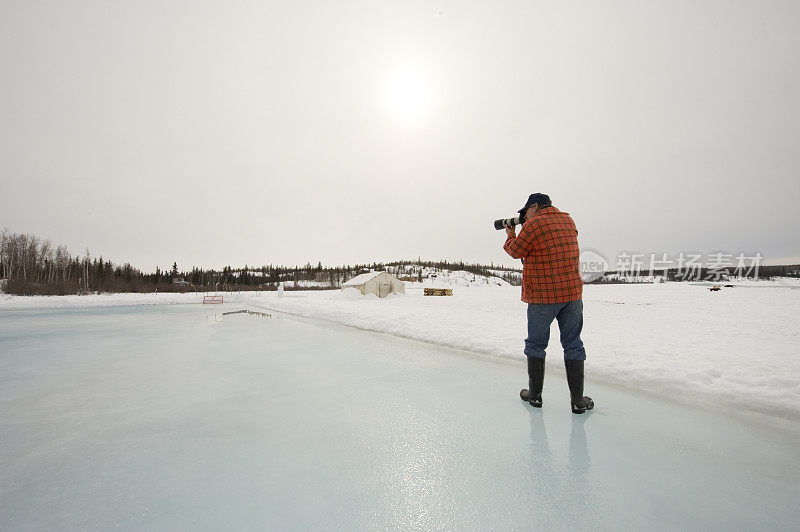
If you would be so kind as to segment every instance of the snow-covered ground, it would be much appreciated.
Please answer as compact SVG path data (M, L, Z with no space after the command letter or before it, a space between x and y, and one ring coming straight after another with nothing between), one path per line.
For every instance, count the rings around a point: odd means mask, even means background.
M800 283L796 280L741 282L737 287L710 293L706 284L672 283L621 285L586 285L584 292L585 321L583 337L587 350L587 375L591 382L602 381L669 395L674 400L698 401L722 407L730 405L800 418ZM427 297L411 282L406 294L379 299L374 296L362 296L354 290L287 292L280 298L276 292L246 293L226 295L226 301L246 302L256 306L501 357L521 359L525 327L525 306L519 299L520 288L507 286L456 288L452 297ZM0 309L85 307L92 306L185 303L200 303L203 294L131 294L57 297L9 297L0 300ZM559 336L554 322L548 354L548 371L561 371Z
M687 404L595 381L587 389L599 406L587 415L571 415L563 373L550 371L545 381L544 408L536 409L518 400L518 390L525 381L523 361L476 354L274 312L275 319L235 312L249 306L239 301L209 307L195 304L34 309L23 300L14 309L0 308L0 530L318 530L513 530L531 528L538 530L797 530L800 524L796 495L800 476L800 422ZM483 302L468 315L478 317L515 291L467 289L467 295L422 300L411 296L384 301L339 299L330 301L375 309L397 304L445 309ZM651 303L659 298L628 292L623 306ZM303 301L289 297L261 302Z
M453 270L414 265L405 266L389 266L384 270L392 275L404 278L405 282L418 286L432 287L501 286L509 286L508 282L501 277L504 275L510 275L517 279L521 279L521 272L512 272L500 270L488 270L495 275L487 276L476 274L462 270ZM284 287L299 288L331 288L331 280L326 273L317 280L283 280ZM341 285L351 282L355 278L365 274L383 270L362 270L361 274L348 274L342 281ZM255 277L263 277L263 272L256 270L249 270L248 275ZM232 273L233 277L238 278L242 273L237 271ZM422 281L417 281L421 275Z
M423 277L422 282L407 282L407 288L432 287L441 288L464 287L511 286L508 282L501 278L496 276L484 276L461 270L457 270L453 271L449 270L435 271L426 267L423 271Z
M766 282L756 287L743 286L711 293L706 286L682 283L634 285L586 285L584 292L585 323L583 337L587 350L587 375L593 379L669 394L677 400L690 399L800 416L800 287ZM252 302L266 308L465 349L494 356L521 358L525 328L525 304L519 301L519 287L457 289L452 297L423 297L422 292L409 289L405 295L391 296L386 300L344 292L288 293L282 299L270 292ZM561 353L557 325L554 321L548 353L548 367L560 366Z

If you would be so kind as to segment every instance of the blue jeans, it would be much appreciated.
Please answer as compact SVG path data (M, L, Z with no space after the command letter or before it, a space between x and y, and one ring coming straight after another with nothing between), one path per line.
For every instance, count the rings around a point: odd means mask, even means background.
M566 303L544 304L528 303L527 316L528 337L525 341L524 354L530 357L544 358L550 335L550 327L554 317L558 321L560 332L560 338L564 353L564 358L568 360L586 360L584 345L580 338L583 322L583 307L582 300L577 300Z

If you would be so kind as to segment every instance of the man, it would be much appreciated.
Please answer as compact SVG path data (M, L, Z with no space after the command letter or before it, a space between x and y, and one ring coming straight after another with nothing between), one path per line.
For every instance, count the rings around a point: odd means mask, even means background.
M579 251L576 226L568 213L560 211L553 206L548 195L540 193L530 194L525 206L518 212L525 217L518 236L514 226L506 227L507 239L503 248L511 257L523 260L522 301L528 304L527 313L528 336L525 343L529 380L529 388L521 390L520 397L534 407L542 408L542 391L545 367L545 350L548 344L551 324L554 318L558 321L565 362L567 380L570 392L572 413L581 414L595 406L591 398L583 396L585 350L580 337L583 321L582 288L583 284L579 267Z

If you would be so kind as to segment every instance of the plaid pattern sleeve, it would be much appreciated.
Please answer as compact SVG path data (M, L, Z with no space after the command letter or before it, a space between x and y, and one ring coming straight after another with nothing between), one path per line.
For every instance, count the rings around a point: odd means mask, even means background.
M533 220L528 220L522 227L519 234L515 237L511 236L508 237L504 246L504 250L513 258L518 259L524 259L524 257L528 256L532 250L536 236L535 231L532 231L533 227L529 222Z
M503 248L511 257L523 259L522 300L527 303L561 303L581 299L583 282L580 274L579 261L579 250L576 225L568 213L562 212L554 207L549 207L538 212L522 226L519 235L507 239Z

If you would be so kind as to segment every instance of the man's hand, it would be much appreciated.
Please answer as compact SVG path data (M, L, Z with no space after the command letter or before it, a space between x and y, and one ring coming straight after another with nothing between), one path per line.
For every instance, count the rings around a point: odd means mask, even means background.
M516 237L515 228L516 227L512 226L510 227L506 227L506 232L508 237Z

